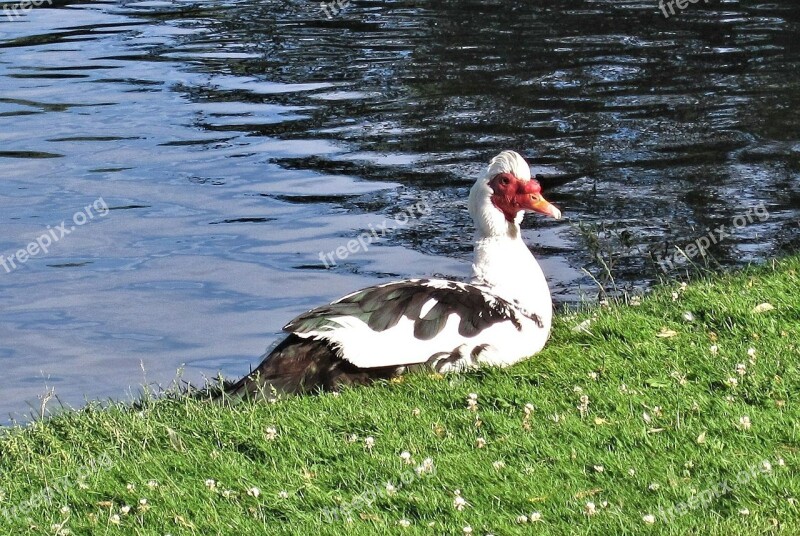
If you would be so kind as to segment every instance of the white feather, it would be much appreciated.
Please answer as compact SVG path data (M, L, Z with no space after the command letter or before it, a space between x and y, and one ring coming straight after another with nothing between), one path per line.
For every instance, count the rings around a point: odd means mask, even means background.
M336 322L342 327L328 330L298 334L304 337L324 339L341 348L344 358L357 367L366 368L407 365L426 362L432 355L441 352L451 352L463 344L471 349L479 345L489 345L481 354L480 363L498 366L507 366L538 352L546 342L548 330L540 327L532 320L523 317L520 331L510 320L495 324L471 338L461 336L458 332L459 318L452 313L443 330L431 340L420 340L413 336L414 322L406 317L402 318L395 327L381 332L372 331L362 320L352 317L335 317Z
M421 307L419 315L421 318L426 316L433 308L438 302L436 299L430 299Z

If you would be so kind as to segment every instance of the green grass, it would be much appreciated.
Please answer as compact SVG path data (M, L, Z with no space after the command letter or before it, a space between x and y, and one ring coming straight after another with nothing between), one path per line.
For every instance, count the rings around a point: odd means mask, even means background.
M0 435L0 534L56 534L63 528L74 534L356 534L461 534L468 525L474 534L800 534L799 422L800 364L800 258L788 258L771 266L692 283L683 291L677 283L657 290L638 306L619 304L558 317L551 342L541 354L513 368L447 376L414 375L402 381L328 395L290 399L273 404L243 403L230 408L187 398L146 401L142 409L88 407ZM542 520L520 524L516 518L539 511ZM477 393L477 412L467 408L468 394ZM467 503L462 511L454 507L456 489ZM765 301L775 309L757 314L752 309ZM431 458L430 470L419 475L413 470ZM589 333L572 328L590 317ZM689 504L671 516L661 515L679 503ZM406 464L399 454L409 451L414 463ZM588 397L588 410L580 411L581 395ZM587 501L595 504L595 514L587 515ZM672 337L658 337L663 329L675 331ZM387 481L396 487L394 494L385 493ZM743 377L735 371L738 363L746 365ZM534 407L526 419L525 404ZM656 516L652 525L642 517Z

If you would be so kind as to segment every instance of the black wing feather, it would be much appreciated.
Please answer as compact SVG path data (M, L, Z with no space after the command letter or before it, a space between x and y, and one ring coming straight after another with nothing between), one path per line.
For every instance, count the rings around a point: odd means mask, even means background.
M307 312L299 316L284 327L286 332L306 333L326 328L336 328L340 325L332 319L342 316L353 316L361 319L374 331L381 332L396 326L403 316L414 322L414 336L424 340L429 340L442 332L451 314L457 314L460 319L459 332L462 336L472 337L494 324L511 320L517 328L521 329L520 316L525 314L510 302L492 294L486 289L475 285L443 281L438 281L434 284L427 280L407 280L368 288L345 297L330 304ZM435 304L425 315L421 315L422 306L434 299ZM538 322L537 315L525 315Z

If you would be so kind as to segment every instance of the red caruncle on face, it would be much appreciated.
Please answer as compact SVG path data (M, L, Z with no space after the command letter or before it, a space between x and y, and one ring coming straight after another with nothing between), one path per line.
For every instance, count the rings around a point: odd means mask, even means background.
M561 216L560 211L542 197L540 184L535 179L521 180L511 173L501 173L490 179L489 185L493 192L491 200L495 207L501 211L509 222L514 221L518 213L522 210L529 210L552 216L557 219Z

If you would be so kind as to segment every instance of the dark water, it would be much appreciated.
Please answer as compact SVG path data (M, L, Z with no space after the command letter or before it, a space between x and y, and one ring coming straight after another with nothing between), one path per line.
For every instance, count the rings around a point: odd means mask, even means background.
M726 236L693 260L712 267L740 265L798 249L800 242L800 6L795 1L698 3L665 20L655 0L441 1L426 3L357 1L329 20L316 2L244 0L237 2L97 2L38 7L14 20L0 17L0 252L6 259L64 221L70 233L9 272L0 267L0 413L20 412L52 387L65 403L80 405L85 397L125 399L143 383L170 381L185 363L185 378L244 374L289 318L310 307L381 279L436 274L462 278L469 272L471 223L464 207L467 190L490 156L507 147L521 151L541 174L547 196L566 213L563 222L528 217L525 234L552 283L557 302L597 298L595 279L610 289L643 289L664 275L657 262L722 226ZM320 257L421 202L432 209L326 270Z

